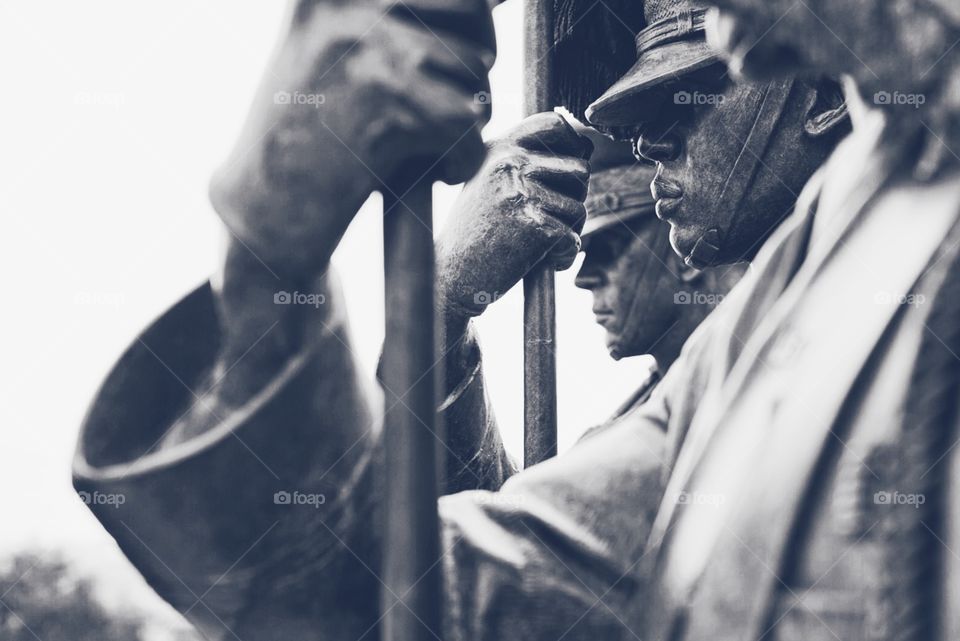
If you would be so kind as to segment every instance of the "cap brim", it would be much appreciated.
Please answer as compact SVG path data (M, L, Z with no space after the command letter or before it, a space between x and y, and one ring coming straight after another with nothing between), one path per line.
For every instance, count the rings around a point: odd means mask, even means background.
M590 124L604 126L628 126L637 124L649 118L651 109L644 109L644 100L652 90L666 83L677 81L687 74L721 61L719 54L708 45L704 39L697 38L668 43L645 52L627 73L616 82L599 98L586 109L586 116Z
M655 218L655 206L652 201L648 206L632 208L627 211L620 211L607 213L588 217L580 234L581 239L584 240L590 236L607 229L616 227L620 227L622 223L645 215Z

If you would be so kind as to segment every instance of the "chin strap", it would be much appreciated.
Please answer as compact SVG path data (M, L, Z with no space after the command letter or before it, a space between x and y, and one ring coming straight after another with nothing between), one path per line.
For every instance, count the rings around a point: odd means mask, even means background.
M669 262L673 253L669 240L669 235L666 226L660 226L660 221L654 220L654 224L658 224L658 232L649 246L645 247L644 254L645 258L642 267L631 272L634 276L632 291L633 296L620 329L621 352L620 357L643 353L651 347L650 345L637 345L637 336L640 328L646 319L651 302L649 296L642 296L640 284L646 282L651 269L665 269L672 272ZM633 251L629 247L625 251ZM683 280L678 276L677 281Z
M733 211L727 229L713 228L699 238L690 254L684 259L688 265L699 268L713 265L727 234L737 220L743 199L755 179L773 133L778 126L795 83L794 79L774 81L766 85L754 123L717 201L717 211Z

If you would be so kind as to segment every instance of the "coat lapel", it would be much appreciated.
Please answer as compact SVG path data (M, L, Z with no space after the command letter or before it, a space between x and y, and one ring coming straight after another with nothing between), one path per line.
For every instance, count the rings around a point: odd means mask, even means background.
M809 228L797 223L774 250L744 307L750 308L734 318L732 328L750 332L723 387L711 405L701 407L670 482L652 540L658 584L654 597L652 638L667 638L685 618L690 638L757 638L776 581L784 548L814 470L846 398L900 306L892 302L908 295L957 216L956 194L928 188L922 192L923 202L938 202L941 206L924 212L922 225L912 210L921 195L916 188L891 191L869 208L869 216L852 217L827 243L813 248L801 267L783 283Z

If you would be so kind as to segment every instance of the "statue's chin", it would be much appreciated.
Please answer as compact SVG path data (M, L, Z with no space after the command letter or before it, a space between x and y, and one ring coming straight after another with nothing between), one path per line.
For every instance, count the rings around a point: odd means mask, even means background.
M691 256L698 241L703 235L702 230L685 226L672 224L669 237L672 248L677 255L686 262Z
M620 343L619 336L608 332L607 337L607 344L608 352L611 358L618 361L624 357Z

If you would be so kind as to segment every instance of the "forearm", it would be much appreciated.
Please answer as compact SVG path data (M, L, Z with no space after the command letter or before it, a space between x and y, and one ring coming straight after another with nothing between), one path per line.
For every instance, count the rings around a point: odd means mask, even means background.
M497 490L517 469L505 450L492 406L487 396L482 364L482 355L473 323L468 323L465 330L458 334L453 344L444 346L445 376L446 386L444 399L439 409L439 415L445 427L446 439L445 447L446 473L445 494L468 490Z
M355 374L355 365L348 345L347 322L335 276L328 270L297 275L267 265L247 247L231 237L221 268L211 282L218 330L216 357L200 383L197 400L171 427L161 447L171 447L209 431L245 406L298 357L318 351L312 357L325 363L325 368L316 372L317 398L323 400L351 399L357 419L337 425L327 438L352 442L372 424L371 399L366 399ZM323 420L322 402L317 409L321 416L303 416L304 421Z

